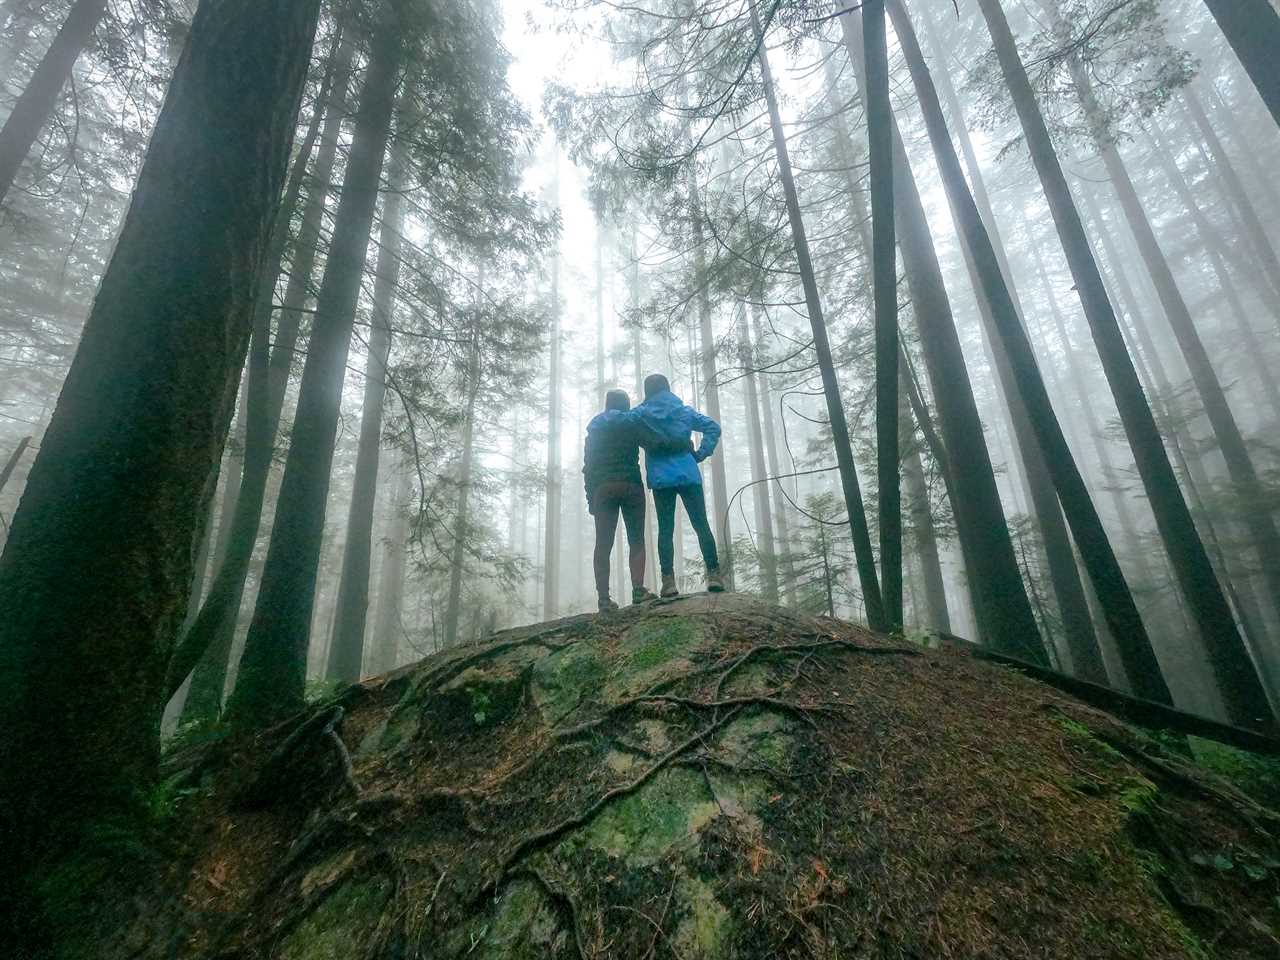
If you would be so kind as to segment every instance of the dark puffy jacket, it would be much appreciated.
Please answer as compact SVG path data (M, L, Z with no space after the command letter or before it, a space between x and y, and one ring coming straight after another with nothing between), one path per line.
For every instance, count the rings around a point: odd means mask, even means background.
M628 411L606 410L593 418L587 426L583 466L585 492L589 505L595 488L606 482L622 482L642 484L638 459L639 447L659 443L663 440L641 420Z

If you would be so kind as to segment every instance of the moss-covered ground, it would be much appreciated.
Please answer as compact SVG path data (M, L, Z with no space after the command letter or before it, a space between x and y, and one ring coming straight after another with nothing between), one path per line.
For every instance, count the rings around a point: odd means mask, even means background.
M171 850L136 897L132 921L98 940L96 956L104 958L596 958L1160 958L1280 958L1280 818L1266 806L1276 786L1271 762L1206 743L1163 743L1013 672L951 652L895 646L848 624L804 617L742 597L697 597L511 631L347 690L277 729L191 746L170 756L167 770L186 799L174 817Z

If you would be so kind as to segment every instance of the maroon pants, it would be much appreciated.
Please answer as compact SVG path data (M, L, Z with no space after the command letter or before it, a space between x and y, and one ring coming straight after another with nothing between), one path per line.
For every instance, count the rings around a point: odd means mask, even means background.
M633 588L643 585L645 573L645 492L642 485L621 481L611 481L600 484L592 493L591 510L594 517L596 537L593 558L593 566L598 596L603 599L610 595L610 558L615 538L619 514L623 517L629 549L629 567Z

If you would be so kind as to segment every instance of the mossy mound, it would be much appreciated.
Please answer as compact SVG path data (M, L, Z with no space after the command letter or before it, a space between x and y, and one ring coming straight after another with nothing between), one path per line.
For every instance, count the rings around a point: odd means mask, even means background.
M581 617L505 633L358 686L276 729L171 756L169 768L198 789L177 818L186 843L137 896L137 917L96 955L106 958L636 958L1275 958L1280 952L1280 816L1158 741L1020 675L953 652L896 646L848 624L804 617L745 598L696 596L599 617Z

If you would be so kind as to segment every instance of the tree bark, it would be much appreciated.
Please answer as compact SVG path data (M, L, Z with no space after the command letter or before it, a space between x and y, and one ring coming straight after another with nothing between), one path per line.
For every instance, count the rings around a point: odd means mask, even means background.
M384 200L373 296L373 305L365 371L360 433L338 593L335 629L328 657L327 677L344 682L355 682L361 675L368 608L374 514L382 440L383 410L397 288L400 282L402 241L405 217L402 191L406 181L405 146L393 143L387 180L389 188ZM405 106L402 102L400 113L403 119Z
M966 183L933 84L908 16L899 0L890 0L890 10L920 102L933 150L958 227L971 250L1001 345L1004 349L1016 385L1073 534L1113 635L1118 641L1128 674L1142 676L1142 693L1161 702L1169 702L1169 693L1144 626L1109 540L1053 410L1028 338L1016 311L994 249ZM1078 632L1068 637L1079 670L1105 676L1097 643L1080 645Z
M890 625L885 613L842 399L808 246L798 195L792 174L787 146L758 14L753 0L750 11L758 48L757 56L769 113L776 157L786 199L798 267L800 271L835 450L868 624L875 630L889 631Z
M467 387L465 413L462 430L461 453L458 471L458 491L450 566L450 581L445 613L443 646L447 649L457 644L459 622L462 605L462 587L467 541L470 534L470 500L474 468L474 436L476 407L481 385L481 365L479 333L474 331L467 371Z
M318 0L262 4L255 0L202 2L149 146L134 197L31 474L0 564L0 710L8 740L0 764L0 791L6 798L0 831L16 862L30 867L36 853L80 840L85 824L132 806L156 770L165 667L172 639L183 618L198 537L207 516L242 368L262 259L279 201L318 14Z
M51 117L76 61L83 49L89 42L106 12L107 0L76 0L67 17L0 130L0 204L4 201L23 163L40 133Z
M236 683L226 711L238 723L262 723L297 710L303 704L308 645L342 387L390 127L401 56L397 3L383 0L370 36L370 53L323 282L319 294L286 465L263 576Z
M1015 555L952 312L921 200L902 142L895 125L894 152L900 175L895 178L895 211L898 218L898 237L921 344L939 418L942 440L949 451L966 450L966 455L949 458L948 467L954 495L951 500L966 561L966 571L983 640L1011 654L1046 663L1044 649ZM846 47L862 86L860 23L847 13L840 18Z
M1280 14L1268 0L1204 0L1207 6L1254 84L1276 123L1280 126L1280 59L1276 56L1280 47Z
M274 449L278 408L272 413L269 382L271 321L276 289L293 216L297 208L309 157L314 149L321 108L333 71L329 69L307 134L298 151L271 238L254 307L244 395L244 434L241 477L232 515L224 525L226 542L222 560L214 564L214 577L197 615L186 627L174 651L166 675L166 693L171 697L189 674L193 676L184 705L183 720L212 719L219 715L246 577L255 550Z
M551 291L552 327L550 341L549 400L543 564L543 620L550 620L558 617L560 599L559 578L562 490L561 427L561 354L560 259L558 245L552 254L552 272ZM553 189L555 208L559 210L559 143L555 142Z
M757 361L746 319L746 305L741 305L737 327L740 357L744 372L751 476L751 491L756 523L757 549L763 594L766 600L776 604L779 598L776 551L769 494L768 472L766 468L756 369Z
M1013 431L1016 458L1021 462L1027 495L1042 538L1045 559L1075 674L1093 683L1108 683L1107 673L1062 510L1026 408L1020 395L1007 354L995 325L990 302L978 273L973 249L962 234L961 247ZM935 71L937 86L949 108L968 170L973 196L1020 324L1023 314L980 167L965 124L963 112L948 75L930 17L925 17L926 31L940 68Z
M776 506L773 516L777 524L775 547L781 559L782 573L782 593L787 604L794 606L795 602L796 577L788 512L789 503L781 479L774 479L772 488L777 492ZM769 473L773 478L780 478L784 472L778 451L770 379L767 373L758 379L762 429ZM752 308L756 350L763 342L762 306L753 302Z
M864 67L862 88L868 129L872 241L871 248L875 343L875 401L881 591L886 621L890 630L901 631L903 624L902 533L899 436L898 321L895 226L894 221L894 164L893 121L890 99L884 0L865 0L862 9Z
M409 529L410 474L405 464L400 463L394 472L396 480L388 510L387 533L383 542L383 558L380 573L370 655L370 673L378 675L398 667L399 640L404 631L402 621L403 596Z
M1221 687L1234 693L1232 717L1242 724L1271 727L1274 722L1228 605L1178 485L1132 363L1059 162L999 0L977 0L995 44L995 50L1063 244L1064 250L1140 473L1181 590L1207 648ZM1130 676L1138 693L1150 685L1162 686L1154 677Z
M30 435L21 439L18 444L7 459L3 468L0 472L0 493L4 489L15 470L23 454L33 439Z

